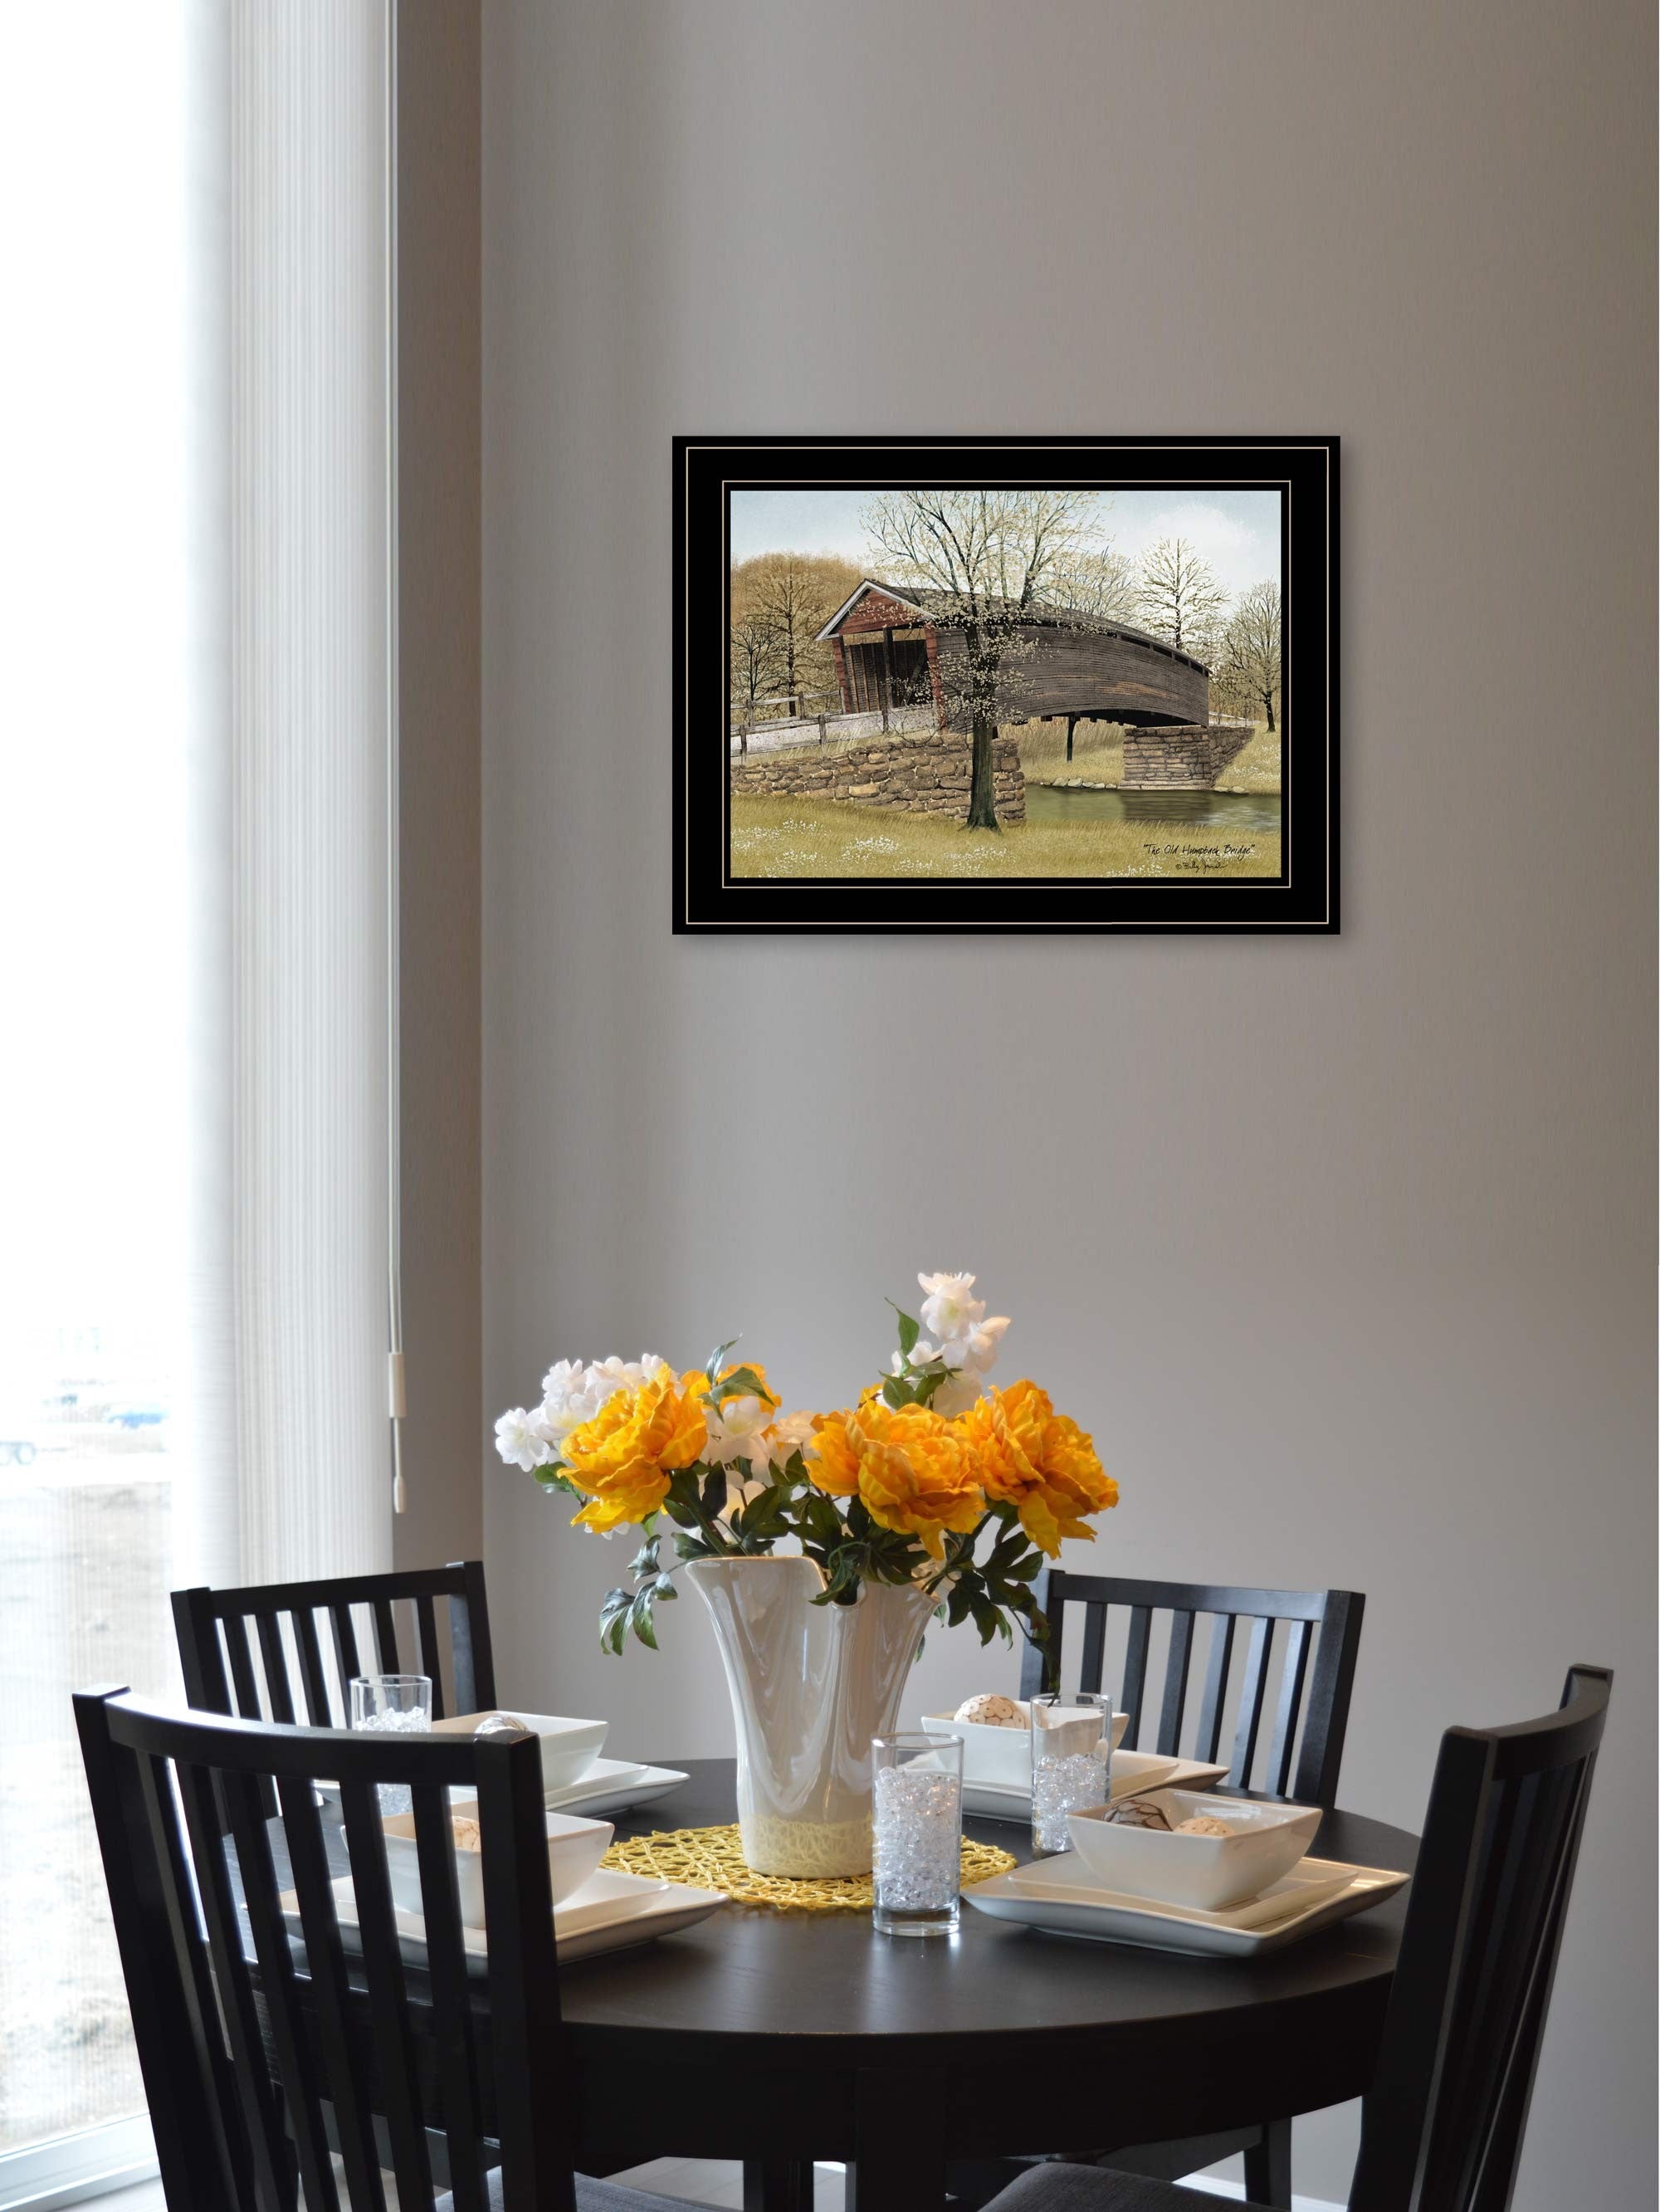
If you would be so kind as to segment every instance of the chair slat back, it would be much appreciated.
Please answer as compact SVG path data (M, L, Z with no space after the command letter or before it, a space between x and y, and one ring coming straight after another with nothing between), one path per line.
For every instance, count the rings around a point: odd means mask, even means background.
M365 1672L427 1674L434 1682L434 1717L488 1710L497 1702L483 1564L464 1560L437 1569L217 1590L199 1587L173 1592L172 1601L186 1692L192 1706L249 1719L325 1727L348 1725L350 1681ZM435 1602L448 1601L449 1662L447 1679ZM319 1613L326 1621L326 1644L319 1626Z
M1223 1742L1229 1743L1228 1784L1329 1807L1335 1800L1365 1603L1362 1595L1344 1590L1290 1591L1091 1576L1051 1568L1039 1579L1036 1595L1050 1627L1047 1649L1028 1645L1023 1662L1021 1694L1058 1684L1072 1649L1079 1652L1079 1688L1097 1692L1104 1687L1115 1609L1125 1614L1120 1702L1129 1718L1123 1745L1220 1764ZM1147 1742L1150 1678L1158 1644L1156 1625L1166 1621L1156 1729ZM1195 1658L1202 1659L1196 1713L1189 1720ZM1082 1608L1082 1637L1069 1637L1068 1614Z
M169 2211L386 2212L393 2191L399 2212L426 2212L440 2191L453 2191L455 2212L485 2212L489 2168L500 2163L506 2206L573 2212L569 2114L550 2087L563 2077L539 1744L532 1735L474 1740L325 1731L169 1712L113 1689L77 1694L77 1723ZM483 1965L465 1950L448 1791L476 1796L489 1925ZM395 1909L380 1791L392 1785L409 1793L424 1931L414 1950ZM339 1786L344 1840L319 1802L321 1781Z
M1452 1729L1443 1737L1372 2091L1367 2099L1350 2212L1504 2212L1510 2204L1587 1802L1613 1677L1607 1668L1572 1668L1559 1711L1531 1723L1485 1730Z

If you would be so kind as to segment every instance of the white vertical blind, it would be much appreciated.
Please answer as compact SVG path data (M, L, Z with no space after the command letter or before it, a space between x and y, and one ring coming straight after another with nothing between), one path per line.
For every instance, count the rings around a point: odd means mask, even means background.
M235 0L227 12L228 637L228 909L223 997L229 1070L228 1267L233 1316L228 1397L234 1436L240 1572L248 1580L369 1571L391 1564L387 1422L389 498L390 495L388 0Z

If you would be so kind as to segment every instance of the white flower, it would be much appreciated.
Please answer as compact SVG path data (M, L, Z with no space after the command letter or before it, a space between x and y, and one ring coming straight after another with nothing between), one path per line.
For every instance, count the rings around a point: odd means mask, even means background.
M931 1400L933 1409L946 1419L954 1419L966 1412L981 1396L981 1380L978 1370L966 1367L960 1373L952 1375L937 1389Z
M771 1468L777 1443L772 1430L773 1406L755 1394L727 1397L718 1407L711 1400L705 1402L708 1442L703 1456L710 1465L727 1466L741 1458L758 1471Z
M988 1371L994 1365L1002 1338L1010 1324L1008 1316L989 1318L975 1329L969 1340L970 1352L972 1364L982 1372Z
M544 1377L541 1415L550 1431L560 1442L598 1412L602 1399L591 1381L593 1370L577 1360L558 1362Z
M539 1412L550 1437L559 1443L576 1428L594 1417L609 1398L624 1388L636 1388L666 1371L666 1363L654 1355L645 1354L639 1362L625 1362L614 1357L586 1366L581 1361L561 1360L544 1376L544 1401Z
M806 1459L816 1456L814 1417L810 1411L800 1411L774 1421L773 1431L780 1462L786 1462L793 1452L799 1449Z
M970 1296L976 1279L972 1273L952 1273L919 1274L917 1282L925 1293L920 1316L926 1329L946 1342L968 1337L984 1318L985 1303Z
M496 1449L504 1462L530 1474L556 1456L556 1445L539 1413L532 1413L521 1407L505 1412L496 1423Z

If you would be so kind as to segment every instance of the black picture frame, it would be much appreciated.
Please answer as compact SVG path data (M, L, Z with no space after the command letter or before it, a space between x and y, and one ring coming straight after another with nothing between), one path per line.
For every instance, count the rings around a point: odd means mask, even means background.
M1339 440L1336 436L1034 437L682 436L673 440L673 929L675 933L1328 933L1340 931L1339 755ZM1126 489L1279 488L1281 493L1283 779L1281 870L1278 878L973 879L950 878L772 878L733 876L730 867L727 644L729 500L733 489L994 484Z

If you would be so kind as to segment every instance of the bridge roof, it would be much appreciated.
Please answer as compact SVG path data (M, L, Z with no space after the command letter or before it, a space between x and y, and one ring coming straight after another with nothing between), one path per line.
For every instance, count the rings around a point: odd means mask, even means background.
M1036 600L1025 605L987 593L982 598L994 611L1034 626L1078 629L1124 640L1164 657L1173 659L1208 674L1207 665L1192 655L1143 630L1066 605ZM816 642L833 638L860 600L873 592L879 592L930 623L960 623L966 619L967 597L963 593L898 585L877 578L864 578L817 635Z

